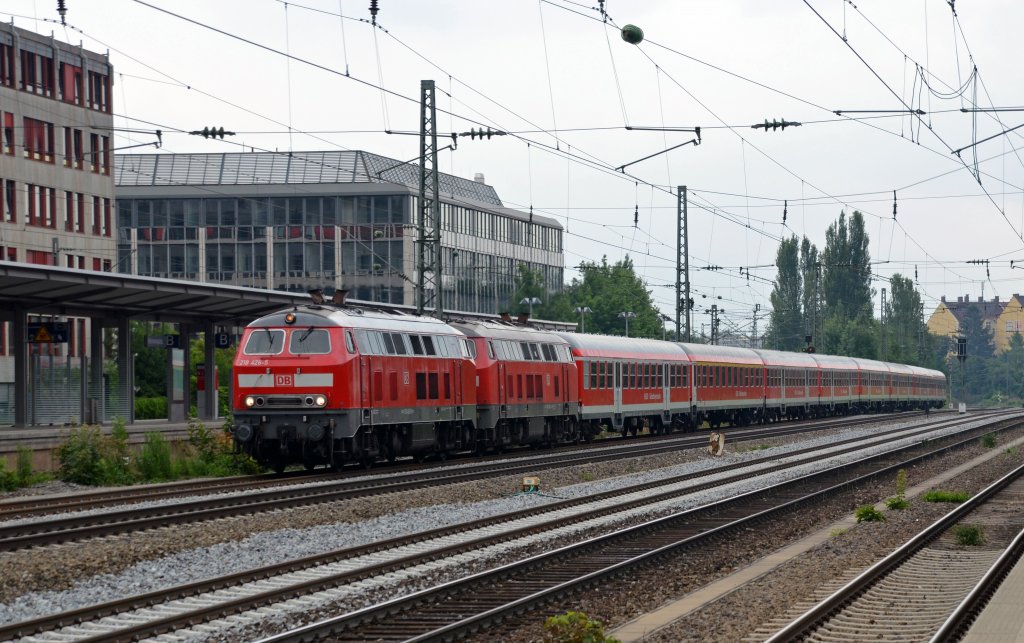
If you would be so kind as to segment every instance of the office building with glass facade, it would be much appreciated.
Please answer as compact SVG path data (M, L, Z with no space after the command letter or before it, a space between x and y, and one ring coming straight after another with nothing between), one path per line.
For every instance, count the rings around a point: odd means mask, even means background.
M331 287L348 289L353 299L415 306L414 294L419 182L419 166L360 151L116 155L115 178L117 189L118 270L132 274L294 291ZM505 208L494 189L478 175L475 181L441 173L439 177L442 218L442 262L446 309L491 313L507 310L521 263L540 273L548 291L560 290L563 278L562 227L553 219Z

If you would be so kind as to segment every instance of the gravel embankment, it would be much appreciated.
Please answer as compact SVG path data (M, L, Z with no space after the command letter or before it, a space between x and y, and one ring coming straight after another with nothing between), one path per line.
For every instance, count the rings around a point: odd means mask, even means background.
M885 523L861 523L829 539L826 543L733 593L647 637L645 641L673 642L692 641L738 642L813 593L815 589L839 577L849 577L877 561L950 510L950 505L924 502L912 497L909 510L887 511ZM894 482L875 483L799 514L775 522L702 556L687 555L681 559L661 562L656 569L639 570L596 591L533 612L500 629L470 640L481 643L498 635L504 642L543 641L545 617L568 610L582 611L605 624L607 630L680 597L744 567L786 543L809 534L851 514L857 506L877 503L894 494ZM1024 449L1004 451L988 462L941 485L943 489L977 492L1024 461ZM908 470L909 486L920 483L978 455L992 451L979 444ZM1015 430L1000 440L1004 443L1024 435L1024 430Z
M141 592L301 556L549 502L555 498L532 495L513 495L521 476L451 486L430 490L363 499L161 530L81 544L47 548L45 557L36 552L12 552L0 556L0 573L5 578L4 601L28 591L34 592L0 608L0 621L18 620L78 604L87 604L118 595ZM544 488L556 496L576 496L668 475L675 468L699 469L719 465L723 460L713 460L695 450L686 452L541 472ZM350 608L421 587L438 578L424 578L401 588L372 592L349 604ZM801 436L799 443L832 441L872 431L867 427L840 433L822 432ZM546 550L559 543L575 541L590 532L583 532L516 549L515 557ZM748 448L729 457L747 459L773 453L763 447L792 441L771 440ZM486 565L482 563L462 567L456 576ZM653 604L637 603L640 608L650 608L665 600L661 598ZM71 591L38 591L42 589L60 590L75 585Z

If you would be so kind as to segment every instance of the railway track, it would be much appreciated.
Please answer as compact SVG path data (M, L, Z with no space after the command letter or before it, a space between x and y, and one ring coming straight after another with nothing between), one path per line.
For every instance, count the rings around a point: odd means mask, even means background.
M953 641L966 631L984 603L984 597L994 592L999 580L1020 557L1024 540L1024 515L1019 511L1024 498L1024 467L1019 467L954 509L889 555L767 638L770 643L781 643L798 640L821 641L874 640ZM956 527L965 524L980 526L988 538L984 546L956 546Z
M61 515L12 521L0 525L0 551L5 551L188 523L382 494L510 475L534 473L541 469L645 456L705 446L707 437L690 435L649 442L628 441L605 447L541 454L533 451L532 457L454 467L434 468L353 479L337 477L327 480L300 478L302 484L294 483L267 489L250 489L240 493L208 496L176 503L142 507L132 506L101 513ZM807 432L808 425L794 426L784 425L738 431L729 438L734 442L755 441Z
M0 501L0 522L34 516L39 516L199 495L209 495L254 490L313 482L327 482L347 479L357 470L366 475L360 468L348 472L329 474L322 472L289 471L283 474L266 474L215 479L196 480L90 491L52 496L24 497ZM836 427L846 428L879 421L880 416L871 415L795 422L750 429L730 430L730 440L737 441L783 436L801 432L823 430ZM682 439L686 444L677 448L688 448L698 440L706 440L706 433L695 434L676 434L623 444L617 437L590 444L559 449L559 454L571 454L606 446L628 449L633 448L645 448L667 442L675 445ZM498 455L492 455L474 458L474 464L521 458L540 459L536 451L522 450ZM432 463L420 465L409 461L396 464L402 471L411 468L413 474L450 466L452 462ZM907 419L923 415L918 411L889 416L895 419ZM383 477L395 475L391 466L386 468L379 475Z
M274 602L300 599L312 592L344 592L343 585L357 583L364 587L374 579L407 575L413 570L443 560L453 564L473 558L467 553L495 547L505 542L533 538L548 538L566 525L667 502L703 487L691 479L710 474L706 471L608 493L563 502L416 535L252 571L97 606L0 629L0 637L9 638L57 628L67 623L102 618L98 621L53 633L62 640L79 639L84 630L99 639L114 636L121 638L148 636ZM880 434L839 445L807 449L792 453L786 459L805 462L820 460L825 452L863 449L865 443L889 443L894 436ZM765 458L756 474L797 465L772 463ZM748 472L717 480L714 485L727 485L755 474ZM719 473L756 467L757 463L746 462L720 468ZM151 606L148 623L140 624L147 610L125 613L144 605ZM697 521L720 520L713 507L705 512L710 516ZM993 427L972 430L970 440ZM902 430L906 435L920 437L922 430Z

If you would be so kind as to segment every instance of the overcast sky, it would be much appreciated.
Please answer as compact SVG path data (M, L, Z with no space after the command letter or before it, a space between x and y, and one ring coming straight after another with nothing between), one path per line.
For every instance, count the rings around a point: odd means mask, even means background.
M482 172L507 206L556 216L565 227L566 279L582 260L631 256L663 312L674 316L676 185L689 186L691 278L697 297L696 328L708 319L699 312L719 296L729 326L746 330L756 303L766 312L779 237L805 234L822 249L826 227L844 210L865 212L879 291L895 272L916 278L930 310L941 296L1006 297L1024 290L1009 259L1024 260L1023 131L999 134L1024 122L1024 112L961 112L961 108L1022 107L1024 3L1005 0L956 4L956 19L947 0L765 1L607 0L605 23L594 2L515 0L379 0L378 29L369 24L368 0L206 0L148 0L195 23L132 0L68 0L67 27L60 26L54 0L4 0L0 18L110 55L115 71L115 125L126 128L164 131L164 152L240 151L240 145L273 150L361 149L407 161L418 154L418 137L384 133L418 131L420 79L436 80L440 132L461 132L484 125L516 134L484 141L460 139L457 151L442 153L442 169L468 178ZM174 132L220 125L239 134L222 143ZM693 139L693 133L625 128L701 128L701 145L686 145L616 171L618 167ZM622 41L619 29L628 23L642 27L646 39L638 47ZM768 118L804 123L778 132L750 128ZM151 133L121 134L118 146L153 141ZM990 279L985 268L966 261L990 258Z

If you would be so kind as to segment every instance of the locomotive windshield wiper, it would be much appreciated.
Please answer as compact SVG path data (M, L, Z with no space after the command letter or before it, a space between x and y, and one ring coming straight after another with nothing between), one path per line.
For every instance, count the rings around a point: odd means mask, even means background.
M305 341L313 331L315 329L314 326L310 326L305 333L304 333L299 337L298 342L301 343Z
M265 327L265 330L267 334L268 338L268 348L272 348L274 339L274 335L269 327Z

